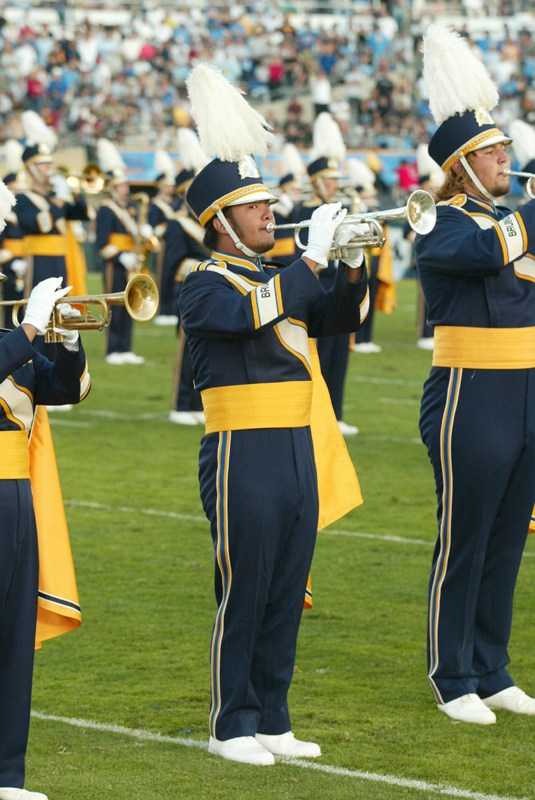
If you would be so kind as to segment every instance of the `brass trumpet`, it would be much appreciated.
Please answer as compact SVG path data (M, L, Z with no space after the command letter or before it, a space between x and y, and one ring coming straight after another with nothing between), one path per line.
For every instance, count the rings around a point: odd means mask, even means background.
M535 174L531 173L517 171L513 171L509 169L504 169L503 172L504 175L512 176L523 177L528 179L524 187L526 192L530 199L535 199Z
M346 215L339 226L351 224L366 224L369 228L368 232L358 235L344 246L337 246L333 243L330 253L331 259L341 259L350 257L352 249L361 249L367 247L383 247L385 240L384 231L381 223L398 220L407 220L410 226L416 233L427 234L433 229L436 221L436 208L433 198L428 192L421 190L416 190L409 196L406 206L381 212L370 212L359 214ZM306 245L301 242L299 235L301 229L310 226L310 219L299 223L290 223L278 225L270 223L265 227L269 231L284 229L295 229L295 244L302 250L306 250Z
M45 342L63 342L63 336L55 332L54 328L64 328L70 330L102 330L110 325L111 317L111 306L124 306L132 319L137 322L147 322L155 316L159 301L159 293L155 282L150 276L142 274L136 274L129 280L123 292L75 297L71 296L62 298L56 302L45 331ZM80 317L64 318L58 310L58 306L65 303L84 307ZM27 305L28 299L14 301L0 301L0 306L12 306L12 317L15 328L19 326L18 313L21 307ZM90 305L101 305L103 316L95 317L89 310Z

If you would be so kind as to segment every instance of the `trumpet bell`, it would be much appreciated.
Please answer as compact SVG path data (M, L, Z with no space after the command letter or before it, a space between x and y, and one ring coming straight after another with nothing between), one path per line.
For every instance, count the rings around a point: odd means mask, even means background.
M406 216L410 226L415 232L424 235L430 232L435 227L437 213L435 204L431 195L427 192L423 190L416 190L410 196L407 203L407 207Z
M124 294L124 304L129 314L135 322L145 322L150 320L155 316L159 302L158 291L156 284L150 276L140 273L132 277L127 284Z

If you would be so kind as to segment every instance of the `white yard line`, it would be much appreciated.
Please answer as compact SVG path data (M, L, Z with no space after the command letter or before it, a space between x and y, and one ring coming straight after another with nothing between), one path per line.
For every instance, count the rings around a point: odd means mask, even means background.
M109 512L143 514L147 515L201 523L208 525L207 519L199 515L192 515L176 512L145 508L122 506L115 506L87 501L79 501L65 498L64 505L69 507L94 509ZM429 540L423 540L415 538L402 537L385 534L329 529L321 529L319 533L335 536L342 536L413 545L429 547L433 547L436 542ZM525 552L524 556L535 556L535 552Z
M413 380L386 378L357 375L348 376L348 380L358 382L364 383L388 385L403 386L415 386L421 389L423 388L424 379L417 381Z
M434 784L423 781L400 778L395 776L336 767L320 763L296 759L286 759L276 758L279 763L299 768L312 770L320 773L390 785L406 789L414 789L420 791L469 800L528 800L525 798L514 798L475 792L441 784ZM75 727L128 736L139 740L170 744L207 750L207 742L188 738L172 737L137 729L132 729L117 725L76 718L65 717L47 714L36 711L31 711L32 717L41 721L62 723Z

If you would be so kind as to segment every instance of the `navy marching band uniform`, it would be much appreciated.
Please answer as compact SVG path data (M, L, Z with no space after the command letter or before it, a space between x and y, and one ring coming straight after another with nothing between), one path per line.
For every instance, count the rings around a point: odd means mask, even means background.
M118 259L122 252L134 252L136 238L138 234L138 227L135 217L137 209L134 203L124 206L113 199L105 199L99 207L96 223L97 249L104 262L104 274L105 292L124 292L128 281L128 272ZM131 353L133 322L125 306L118 306L114 309L108 330L107 353Z
M90 390L90 381L83 349L80 342L78 352L69 352L63 345L57 345L55 363L50 362L35 350L23 328L0 334L0 447L2 454L0 469L0 504L2 511L0 518L0 664L0 786L22 788L24 783L24 766L29 726L32 676L36 631L39 567L36 527L29 473L28 438L32 428L36 404L78 403Z
M201 443L199 467L202 504L211 525L216 564L215 586L218 609L213 631L211 653L212 700L210 719L211 736L219 741L258 734L279 735L291 729L286 695L293 675L296 641L318 524L318 489L310 426L310 408L312 392L311 365L308 337L330 336L358 328L367 310L367 280L350 283L344 268L338 271L331 291L327 293L301 258L285 269L262 264L259 258L213 253L212 260L193 267L183 286L180 299L180 314L192 356L196 386L201 393L206 417L206 434ZM188 202L203 225L214 216L214 200L220 210L237 195L263 200L274 199L257 179L238 174L238 164L214 160L202 171L188 190Z
M513 595L535 497L535 283L535 202L529 202L515 213L462 193L438 205L437 225L431 233L416 237L417 268L428 309L428 319L436 334L433 366L422 397L420 428L434 471L438 503L439 535L434 553L429 592L428 653L429 680L439 705L471 693L487 698L515 685L506 668L509 661L507 649L511 626ZM483 125L473 111L447 119L430 143L430 153L446 172L451 163L482 143L509 142L489 118Z

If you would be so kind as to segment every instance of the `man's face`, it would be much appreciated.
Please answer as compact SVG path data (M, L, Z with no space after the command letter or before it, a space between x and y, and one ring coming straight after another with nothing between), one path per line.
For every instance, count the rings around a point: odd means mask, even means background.
M508 193L510 186L510 181L509 177L503 174L503 170L510 167L510 161L503 143L499 143L473 152L470 157L469 162L476 175L487 190L494 197L499 197Z
M173 197L175 190L175 184L173 183L171 184L165 184L161 187L160 191L163 195L165 197L169 199Z
M274 222L274 216L268 201L257 201L257 202L233 206L228 220L242 242L254 252L261 254L267 252L273 248L275 238L273 233L266 230L267 225Z
M125 201L128 196L130 188L128 183L121 183L114 188L120 200Z
M51 173L52 169L52 163L48 162L35 163L35 168L39 175L43 184L48 183Z
M338 189L339 182L338 178L330 177L324 177L323 179L324 193L325 195L323 199L328 203L332 201L335 196Z

